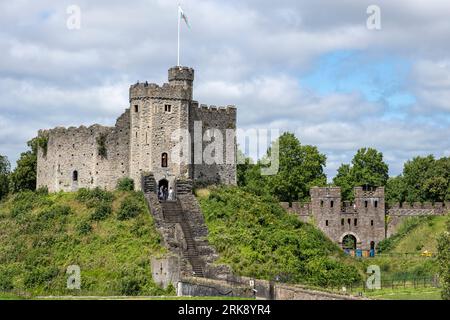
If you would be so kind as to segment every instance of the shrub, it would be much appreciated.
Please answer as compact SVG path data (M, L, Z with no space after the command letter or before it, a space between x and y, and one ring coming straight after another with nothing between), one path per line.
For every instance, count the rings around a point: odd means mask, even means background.
M76 197L76 198L79 202L83 203L89 208L94 208L105 202L110 203L114 200L114 194L98 187L91 190L83 188L78 190Z
M134 180L130 178L126 177L119 180L118 179L117 186L117 190L122 191L133 191L134 189Z
M44 196L48 195L49 191L48 193L48 188L46 185L45 187L41 187L36 190L36 194L41 196L45 195Z
M144 209L141 201L135 197L131 196L125 198L122 203L117 215L117 219L120 220L127 220L138 216Z
M55 218L60 217L66 216L72 213L72 209L68 206L64 205L55 205L47 209L45 209L39 213L39 219L42 221L47 221Z
M11 272L5 272L4 270L0 270L0 291L9 291L13 289L12 276L10 273Z
M102 202L101 204L97 206L97 207L91 215L90 219L93 221L101 221L107 218L112 212L112 207L110 203L106 202Z
M141 291L141 284L140 280L131 276L124 276L120 281L120 292L122 295L133 296L139 295Z
M58 274L58 269L53 267L46 268L40 267L38 267L25 274L25 276L24 283L27 288L32 288L41 285L48 285Z
M84 235L88 234L92 231L92 227L90 223L87 221L82 221L82 222L78 224L76 228L79 235Z

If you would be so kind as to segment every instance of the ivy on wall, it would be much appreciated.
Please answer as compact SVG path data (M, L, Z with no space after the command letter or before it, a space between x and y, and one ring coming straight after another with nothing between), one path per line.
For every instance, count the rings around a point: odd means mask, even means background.
M101 133L97 138L98 155L103 159L107 158L107 149L106 144L107 134L103 133Z
M37 143L38 147L42 149L43 153L44 158L45 157L47 156L48 144L48 136L46 135L41 135L37 137Z

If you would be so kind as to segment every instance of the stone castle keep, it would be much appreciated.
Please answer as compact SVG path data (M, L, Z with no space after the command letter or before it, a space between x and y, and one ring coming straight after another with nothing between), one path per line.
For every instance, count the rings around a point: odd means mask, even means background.
M232 106L221 108L199 105L193 98L194 69L184 67L172 67L168 73L168 82L160 86L156 84L138 83L131 85L129 95L130 107L119 117L114 127L107 127L99 125L52 129L39 131L39 136L46 140L46 148L39 148L37 171L37 187L47 187L50 192L65 191L74 191L80 188L88 188L99 187L111 190L115 188L118 180L125 177L133 178L137 190L141 189L141 176L145 173L153 174L156 182L175 189L177 180L191 180L208 184L216 183L229 184L236 184L235 145L235 136L228 133L236 128L236 108ZM224 142L223 161L219 164L212 164L193 158L199 155L193 140L200 141L201 153L208 144L207 137L211 142L216 136L210 137L210 130L219 131L224 140L228 137L228 148ZM172 161L172 150L188 137L173 141L172 133L184 129L190 133L189 139L185 141L188 151L187 155L180 153L180 157L185 157L190 161Z

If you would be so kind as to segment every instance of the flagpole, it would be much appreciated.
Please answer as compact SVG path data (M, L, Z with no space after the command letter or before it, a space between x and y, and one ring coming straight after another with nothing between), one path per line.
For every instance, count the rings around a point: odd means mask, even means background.
M178 5L178 19L177 17L178 23L178 32L177 49L177 66L180 66L180 19L180 8Z

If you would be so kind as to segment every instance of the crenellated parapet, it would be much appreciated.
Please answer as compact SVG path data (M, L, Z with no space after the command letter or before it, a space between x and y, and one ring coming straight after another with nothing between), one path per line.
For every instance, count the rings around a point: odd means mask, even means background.
M403 203L397 203L387 207L387 214L391 216L415 216L438 215L442 215L450 212L450 202L437 202L433 203L429 202L422 203L418 202L412 203Z
M182 87L173 85L166 83L161 86L153 83L150 84L146 83L136 83L130 87L129 98L130 96L130 102L137 100L159 99L170 100L179 100L190 101L192 98L192 87Z

